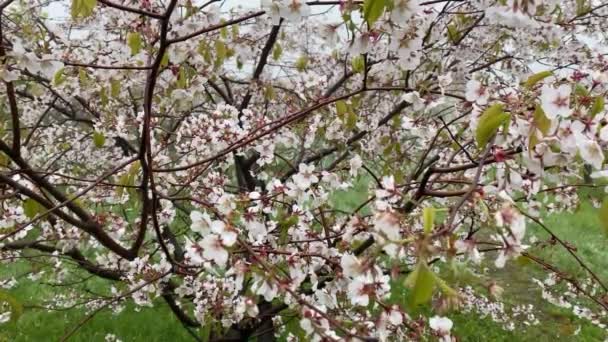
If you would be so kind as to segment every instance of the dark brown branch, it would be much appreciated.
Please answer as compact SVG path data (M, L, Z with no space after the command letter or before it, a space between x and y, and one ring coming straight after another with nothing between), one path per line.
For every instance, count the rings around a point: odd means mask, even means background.
M148 11L141 9L126 6L119 4L106 0L98 0L99 2L108 7L114 8L123 11L141 15L157 19L162 19L164 15L153 12Z

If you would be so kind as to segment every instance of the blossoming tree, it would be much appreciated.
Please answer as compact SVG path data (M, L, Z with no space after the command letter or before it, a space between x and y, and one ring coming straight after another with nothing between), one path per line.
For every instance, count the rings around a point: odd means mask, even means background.
M452 273L498 267L525 257L568 286L568 297L543 282L543 296L565 307L585 307L586 317L601 325L608 305L606 283L539 217L546 210L566 210L576 206L578 187L602 187L608 171L603 169L608 133L604 103L608 82L603 33L608 31L608 2L597 0L353 0L331 1L272 0L252 1L147 0L4 0L0 2L0 214L0 252L3 261L45 259L44 277L62 285L94 278L107 279L107 293L94 297L77 287L52 302L53 308L70 307L86 298L89 315L131 302L144 307L164 301L183 325L202 338L214 340L339 340L400 341L432 335L444 341L453 341L448 311L476 304L480 296ZM556 248L564 248L584 272L571 278L534 254L530 247L543 242L526 235L526 225L532 222L548 232ZM16 320L20 304L4 295ZM71 17L63 21L53 20L62 5ZM501 285L493 282L489 292L498 299ZM608 221L608 201L597 210ZM69 338L87 319L65 333Z

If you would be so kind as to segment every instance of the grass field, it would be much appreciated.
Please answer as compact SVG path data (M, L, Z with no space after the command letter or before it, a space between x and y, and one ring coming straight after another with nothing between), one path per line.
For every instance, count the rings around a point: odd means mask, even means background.
M542 324L529 326L518 323L513 331L505 331L500 324L487 317L483 318L473 313L451 313L445 314L454 320L454 335L462 341L603 341L606 337L606 332L587 321L576 317L570 312L542 300L539 287L530 281L531 276L543 280L547 275L538 266L528 263L509 262L503 270L497 270L489 267L479 280L477 289L482 290L487 278L497 279L505 291L503 295L506 306L533 305L533 311ZM0 325L0 341L57 341L66 332L78 324L86 315L82 309L59 312L47 312L34 306L63 289L26 279L27 270L18 265L3 266L2 278L19 277L22 281L8 292L25 306L24 313L16 324ZM169 311L163 301L153 308L144 308L137 310L128 306L118 316L104 310L82 326L70 340L74 341L104 341L106 334L114 334L123 341L188 341L193 339ZM608 253L606 249L607 238L601 230L595 210L590 204L585 203L574 213L562 213L547 216L545 222L557 235L575 246L580 256L604 279L608 279ZM531 251L566 271L580 275L580 271L571 257L559 246ZM535 234L540 240L548 237L538 226L528 225L528 234ZM92 283L93 288L101 286L97 283ZM341 203L347 207L350 203Z

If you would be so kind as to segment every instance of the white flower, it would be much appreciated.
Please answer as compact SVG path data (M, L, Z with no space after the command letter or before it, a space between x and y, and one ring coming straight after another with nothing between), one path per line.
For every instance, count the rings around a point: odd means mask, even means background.
M398 326L402 324L403 320L403 316L399 310L392 309L389 313L388 315L388 319L390 323L396 326Z
M524 237L526 228L525 217L522 215L514 208L510 204L506 203L500 211L496 212L495 216L496 224L499 227L508 226L507 234L503 236L499 235L495 238L503 243L503 248L499 253L495 262L495 266L499 268L503 267L508 259L518 257L527 246L523 245L522 241Z
M359 169L362 167L363 163L361 157L357 154L352 158L351 158L349 162L350 166L350 175L354 177L358 174Z
M363 34L357 35L353 38L352 43L348 50L352 55L364 54L371 50L372 44L371 38L369 33L364 32Z
M227 226L223 221L216 220L211 222L211 231L219 235L223 244L228 247L233 246L236 241L238 237L237 232L233 229Z
M445 88L452 83L453 80L450 72L446 73L448 74L438 76L438 83L441 90L442 94L445 92Z
M526 225L525 221L525 217L521 214L509 204L505 204L500 211L496 212L495 217L496 223L498 227L509 226L509 231L514 239L518 242L522 240L525 234Z
M300 320L300 326L306 333L309 336L314 334L315 330L311 320L307 318L304 318Z
M585 129L585 125L581 122L577 120L575 121L566 120L561 123L558 131L559 141L561 145L562 150L571 154L575 154L577 150L578 141L582 139L586 139L583 132Z
M495 262L495 266L498 268L503 268L505 265L507 260L518 257L521 253L527 246L521 245L520 242L514 239L510 236L504 237L503 245L503 249L499 253Z
M221 213L225 215L229 215L236 207L235 203L234 202L234 196L230 194L222 194L217 200L216 205L217 203L217 208L220 212Z
M396 214L388 211L379 213L376 217L375 227L378 231L384 234L389 240L393 241L397 241L401 239L399 218Z
M277 286L271 284L265 279L261 276L256 273L254 276L254 283L252 286L252 288L256 294L263 296L266 301L270 302L276 297L278 290Z
M389 202L395 202L399 197L395 194L396 188L394 182L394 178L391 174L390 176L384 176L381 181L382 188L375 191L375 194L378 199L382 199L387 198Z
M340 265L342 269L344 275L351 278L355 278L362 275L363 268L361 262L357 258L357 257L349 253L344 253L341 259Z
M412 17L419 12L420 8L417 0L396 0L390 16L391 20L396 24L405 26Z
M594 140L586 139L580 139L579 142L579 151L581 156L585 162L591 165L596 169L601 169L604 161L604 155L602 150L598 143Z
M5 68L0 68L0 80L4 81L5 82L11 82L17 80L19 75L16 71L11 71Z
M296 185L299 189L304 190L308 189L311 185L318 182L318 177L314 173L314 166L312 165L309 166L303 163L299 165L299 173L293 176L293 180Z
M255 146L254 149L260 154L260 158L255 162L261 166L272 163L274 156L275 145L272 141L268 140L264 140L261 144Z
M606 170L596 171L592 173L591 173L590 177L593 178L604 178L608 177L608 169Z
M254 221L247 222L246 227L249 233L249 235L250 239L256 242L259 242L264 240L268 234L267 229L265 224L256 220Z
M47 55L48 56L43 56L39 61L39 69L42 74L49 79L52 79L57 71L63 67L64 65L63 63L52 59L51 57Z
M241 314L246 312L249 317L255 317L259 314L259 310L257 305L253 299L249 298L245 298L238 302L238 303L236 307L235 306L235 311Z
M454 243L454 247L455 247L458 253L466 253L469 259L476 264L479 264L482 258L482 254L478 251L477 246L475 241L470 239L465 240L458 240Z
M348 295L351 301L351 305L367 306L369 303L369 296L366 290L366 284L364 281L364 277L357 277L349 283L348 288Z
M320 25L319 31L320 35L324 38L325 42L328 46L335 46L340 40L340 36L338 33L338 29L341 25L340 23L336 23L334 24L324 24Z
M429 324L430 328L438 333L443 336L448 336L450 335L450 331L453 327L453 323L450 319L446 317L435 316L429 319Z
M415 91L412 91L402 96L402 100L408 103L410 103L415 111L419 111L425 107L425 103L423 99L420 97L419 92Z
M302 17L306 16L310 14L310 8L305 1L301 0L284 0L280 2L283 4L279 6L279 12L282 17L290 21L298 21L302 19Z
M192 241L188 239L186 239L186 255L192 264L199 265L203 263L204 261L202 253L203 251L202 247L197 243L195 243Z
M602 141L608 141L608 125L607 125L603 127L602 127L600 131L599 136Z
M553 119L557 117L569 117L572 111L570 108L570 101L571 87L568 85L561 85L556 89L546 84L545 83L541 89L541 96L540 96L542 108L548 118Z
M209 234L201 241L200 245L203 250L202 256L207 260L212 260L221 267L225 266L228 259L228 254L227 250L223 247L222 240L217 235L213 234Z
M280 5L278 2L271 0L262 0L261 2L262 6L266 11L271 16L273 25L279 25L281 17L280 11Z
M190 214L191 222L192 220L191 228L193 231L198 233L203 236L207 236L210 232L211 224L211 220L210 216L206 213L202 213L198 211L192 211Z
M480 81L476 80L469 80L466 85L466 89L465 96L466 100L470 102L475 102L480 105L484 105L488 103L489 95L487 89Z

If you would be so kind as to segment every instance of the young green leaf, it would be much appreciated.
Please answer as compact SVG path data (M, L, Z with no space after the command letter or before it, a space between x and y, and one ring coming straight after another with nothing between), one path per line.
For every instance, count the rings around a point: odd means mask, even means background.
M347 103L342 100L340 100L336 102L336 110L338 118L343 119L348 110Z
M552 71L543 71L538 73L537 73L528 77L528 78L524 84L526 88L530 89L531 88L532 88L538 83L544 79L554 74L553 73Z
M598 212L599 219L601 226L603 229L605 234L608 235L608 197L605 197L601 206Z
M97 0L72 0L71 11L71 15L73 19L84 18L88 17L92 14L97 3Z
M95 131L93 134L93 140L95 147L100 148L101 148L104 146L105 142L105 137L103 133L98 131Z
M56 86L58 86L65 82L64 68L60 68L55 74L53 78L53 84Z
M599 96L595 97L595 100L592 107L591 106L590 113L591 117L595 117L598 114L604 110L605 102L604 96Z
M533 116L533 120L534 124L540 131L543 135L547 135L551 126L551 121L545 114L543 110L540 105L536 105L536 107Z
M374 23L380 18L384 11L387 5L387 0L365 0L363 7L363 16L369 27L373 26Z
M305 70L307 66L308 62L308 58L306 55L302 55L296 60L295 65L296 69L301 72Z
M364 71L365 69L365 60L363 56L361 55L357 55L359 56L354 57L351 62L353 71L355 73L360 73Z
M135 55L139 53L141 51L142 45L142 40L141 35L137 32L130 32L127 36L127 44L131 50L131 55Z
M502 104L494 104L484 111L484 112L480 118L478 124L476 131L476 137L477 145L481 148L485 146L492 137L496 133L498 129L505 121L509 119L510 115L504 112Z
M119 96L121 87L121 84L119 80L112 78L110 81L110 94L113 98L117 98Z
M460 33L457 28L456 25L452 24L451 24L447 26L447 33L449 41L454 44L460 39Z
M410 296L410 304L413 308L418 305L427 303L432 297L436 280L434 275L424 261L419 261L414 271L409 274L405 281L405 286L412 289Z
M434 226L435 214L435 209L432 207L425 207L423 210L423 221L424 231L426 235L430 234L432 231Z
M24 201L23 201L22 205L24 212L24 213L28 218L33 219L37 215L45 211L44 207L34 199L29 198Z
M356 124L358 120L358 118L357 114L353 111L349 111L349 112L346 118L346 126L349 130L353 130L356 128Z
M276 61L277 60L279 60L282 54L283 50L281 45L277 42L278 43L275 43L272 54L272 59Z

